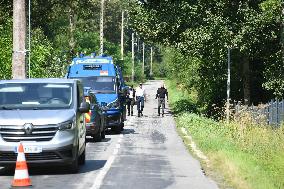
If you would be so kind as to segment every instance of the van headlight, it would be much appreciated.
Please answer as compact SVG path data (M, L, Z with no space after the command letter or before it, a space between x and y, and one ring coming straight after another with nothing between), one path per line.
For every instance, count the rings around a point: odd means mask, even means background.
M61 123L60 123L58 127L59 130L66 130L74 128L73 127L73 121L69 121Z
M112 102L107 105L108 108L114 108L118 109L120 105L119 101L117 98L116 100Z

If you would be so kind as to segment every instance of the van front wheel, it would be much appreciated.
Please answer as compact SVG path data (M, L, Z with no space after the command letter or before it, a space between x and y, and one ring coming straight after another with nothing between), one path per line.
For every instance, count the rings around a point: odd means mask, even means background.
M115 128L115 132L116 134L120 134L123 129L124 125L124 123L120 123L122 124L116 126Z
M80 155L78 161L79 165L84 165L86 160L86 149L84 149L83 153Z
M105 129L103 127L103 132L102 130L101 135L102 139L105 139Z
M102 135L100 134L102 134L99 130L93 137L94 141L97 142L101 142L102 140Z

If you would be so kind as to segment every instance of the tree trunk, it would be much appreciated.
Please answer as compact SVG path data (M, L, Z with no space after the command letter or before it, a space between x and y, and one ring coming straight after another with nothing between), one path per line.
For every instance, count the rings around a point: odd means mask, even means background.
M12 78L15 79L25 79L26 77L25 54L26 54L25 49L26 29L26 25L25 4L25 0L13 0L13 46L12 67Z
M251 94L250 85L250 67L249 63L250 65L249 58L246 56L244 56L243 59L243 86L244 98L244 102L246 105L250 104L251 100L250 98Z

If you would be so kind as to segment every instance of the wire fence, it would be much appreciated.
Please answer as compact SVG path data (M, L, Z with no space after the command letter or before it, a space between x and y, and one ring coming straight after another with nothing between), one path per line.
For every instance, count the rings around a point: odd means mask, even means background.
M267 104L263 104L256 106L246 106L239 104L241 103L237 103L233 106L235 106L235 113L236 115L240 115L242 112L246 112L250 113L251 116L254 121L258 123L259 122L263 122L263 121L268 124L271 125L279 126L283 121L284 123L284 100L282 99L281 101L277 99L276 100L272 100L268 103Z

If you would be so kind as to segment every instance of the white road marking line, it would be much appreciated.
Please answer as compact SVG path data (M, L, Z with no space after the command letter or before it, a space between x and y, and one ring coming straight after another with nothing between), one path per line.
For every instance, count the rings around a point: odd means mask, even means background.
M102 184L104 178L107 173L111 167L111 166L115 159L115 155L111 155L107 161L103 168L100 172L96 178L92 187L90 188L93 189L99 189Z
M118 144L116 144L116 146L113 152L113 155L110 156L107 161L103 168L101 169L98 175L95 179L93 186L92 185L91 189L99 189L101 186L103 182L104 178L109 170L110 170L111 166L113 163L118 153L119 149L122 146L119 143L121 143L123 135L124 134L121 134L119 140L118 138Z
M184 127L182 127L181 130L184 135L188 138L190 142L190 146L193 151L199 158L203 160L207 163L209 162L209 161L206 155L204 155L204 153L198 149L198 148L192 138L188 133Z

